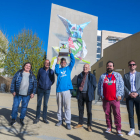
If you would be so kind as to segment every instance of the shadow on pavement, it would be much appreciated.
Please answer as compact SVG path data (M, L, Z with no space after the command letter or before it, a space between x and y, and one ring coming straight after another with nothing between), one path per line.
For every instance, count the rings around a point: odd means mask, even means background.
M7 130L8 134L3 131L0 131L0 134L6 135L14 137L18 137L22 140L25 140L24 136L34 135L39 135L35 132L39 132L35 129L39 129L39 126L33 124L33 120L34 120L36 115L36 111L30 108L27 109L26 118L27 116L27 121L25 123L24 127L22 127L18 125L16 127L12 126L14 127L9 126L10 121L11 109L3 108L1 109L0 110L0 130L4 129ZM103 132L105 131L107 126L101 123L100 123L93 121L92 122L92 127L93 131L92 132L102 135L107 139L110 140L110 139L117 140L128 140L122 137L118 137L120 136L115 135L115 131L110 134L107 134ZM50 110L48 110L47 115L48 122L49 121L55 123L57 123L58 122L57 117L57 112ZM78 124L79 117L77 115L73 114L71 114L72 116L72 121L71 125L73 126L77 124ZM71 134L67 134L69 137L75 140L80 140L82 139L78 137ZM84 123L86 126L87 122L87 120L85 117L84 119ZM99 129L102 131L98 131L93 128ZM127 133L127 131L123 130L122 131L122 132ZM19 113L21 109L19 106ZM87 131L87 128L84 129ZM41 111L41 115L42 117L42 113ZM113 129L114 130L115 130L114 126ZM19 119L18 117L17 120Z
M0 111L0 117L3 116L4 116L6 120L10 123L11 119L10 120L11 110L6 108L1 108Z
M10 109L5 108L1 108L0 111L0 116L4 116L6 120L10 123L11 121L10 117L11 115L12 110ZM26 117L30 118L31 120L35 119L35 115L36 111L30 108L27 108ZM19 114L21 111L21 107L19 107L18 112ZM18 116L17 119L18 121Z
M32 136L30 135L34 136L35 134L35 136L39 134L35 132L38 132L34 130L38 129L39 128L35 126L34 128L29 126L31 125L30 120L24 121L25 125L23 126L22 126L18 124L19 125L13 124L17 126L9 126L9 124L5 118L1 116L0 117L0 131L1 129L0 134L1 134L12 137L14 137L18 138L22 140L27 140L23 137L26 136ZM8 132L6 132L1 130L5 130Z
M107 126L103 124L92 121L92 130L93 128L92 132L105 136L103 137L109 140L119 140L117 139L122 140L126 140L128 139L118 136L117 136L115 132L111 132L110 134L105 133L106 128ZM94 130L94 128L98 128L99 129L103 131L101 132L100 132L96 130ZM122 132L126 132L127 131L121 130ZM115 129L113 126L112 129Z
M9 125L11 121L10 117L11 113L11 110L6 108L1 108L3 109L0 109L0 134L7 135L5 136L17 137L21 139L21 140L25 140L24 136L28 136L33 135L31 136L38 135L38 133L35 133L38 131L34 131L40 127L34 126L33 125L33 124L31 120L28 119L30 118L32 119L33 117L31 113L32 112L34 111L29 109L28 108L27 115L25 116L29 116L29 118L24 120L25 125L23 126L20 125L20 123L19 125L17 120L16 124L13 125L15 126L11 126ZM5 130L8 132L3 131L1 130ZM19 119L17 118L18 121Z
M105 131L107 126L103 124L95 122L96 121L92 121L92 127L93 131L92 132L102 135L107 139L110 140L114 139L112 140L119 140L117 139L122 140L128 140L125 138L117 136L115 132L111 132L114 134L106 134L104 131ZM57 112L48 110L48 116L47 116L49 121L54 122L52 123L56 123L58 122L57 117ZM75 117L72 117L71 121L72 119L72 121L71 125L74 126L77 124L78 124L78 120L79 120L78 116L77 116L73 114L71 115ZM76 136L69 134L67 134L69 137L75 140L82 140L82 139ZM84 119L84 123L86 126L87 122L87 120L85 117ZM102 132L100 132L96 130L94 130L94 128L98 128L98 129L102 130ZM87 128L84 127L85 130L88 131ZM126 133L126 131L124 130L121 131ZM114 126L113 129L115 129Z
M94 121L92 121L92 132L105 136L103 137L109 140L119 140L117 139L122 140L127 140L127 139L116 135L116 132L112 132L109 134L105 133L105 131L107 127L108 126L100 123L98 123ZM79 121L78 115L77 118L75 114L74 116L76 117L72 117L74 118L71 120L76 121L76 124L78 124L78 119ZM83 124L86 125L87 125L87 119L85 118L83 118L83 122L84 120ZM128 132L122 129L121 131L126 134ZM94 128L102 130L102 132L95 130ZM88 129L84 127L85 130L88 131ZM115 127L112 127L112 129L114 129L116 131Z
M71 139L76 140L82 140L82 139L76 136L69 134L66 135L69 136Z
M47 119L52 122L55 123L59 122L58 121L57 114L57 112L50 110L48 110L47 115ZM78 120L77 118L74 118L74 120L73 120L73 116L71 119L72 121L77 121L76 122L76 123L71 122L71 125L76 125ZM75 116L73 114L70 115ZM64 121L66 120L64 119L63 119ZM63 114L63 116L64 116L64 115Z

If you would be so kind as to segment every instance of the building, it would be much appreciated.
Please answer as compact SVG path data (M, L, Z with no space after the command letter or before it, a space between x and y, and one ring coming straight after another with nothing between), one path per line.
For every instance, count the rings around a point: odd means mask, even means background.
M109 46L127 37L131 35L131 34L117 32L102 30L98 30L97 33L97 52L96 59L97 61L100 60L101 57L103 57L103 50Z
M53 65L56 61L56 56L57 58L60 49L61 44L63 44L63 46L67 46L69 37L68 34L71 33L72 39L75 38L73 41L75 48L78 47L83 49L79 51L79 55L82 51L82 58L79 57L78 54L75 55L76 61L74 68L73 68L71 76L73 84L76 84L77 79L77 75L81 72L83 68L83 64L87 63L91 63L89 64L92 65L96 62L97 39L97 25L98 17L91 15L78 11L64 7L54 4L52 4L51 11L51 15L49 31L48 47L47 54L47 58L52 61L52 68L53 66ZM52 88L52 94L56 92L56 84L54 84ZM69 62L69 57L67 57L67 61Z
M101 41L101 37L102 39L101 32L103 31L97 30L97 48L96 61L100 60L101 56L101 51L102 53L101 49L102 51Z
M48 47L47 54L47 59L52 60L51 64L51 68L55 69L54 68L56 61L58 55L60 51L60 48L64 48L65 45L66 49L69 44L69 33L74 33L70 35L76 39L81 37L81 43L78 39L77 44L75 43L76 47L79 47L78 43L79 44L85 44L86 49L85 53L81 51L85 57L81 59L79 59L80 57L75 56L76 63L74 68L73 68L71 76L73 85L75 85L77 80L77 75L81 72L83 68L83 64L88 63L92 66L92 65L96 64L96 61L99 61L103 59L104 49L105 49L115 43L115 44L121 40L131 35L131 34L120 33L116 32L101 30L97 31L97 27L98 17L91 15L78 11L64 7L54 4L52 4L51 11L51 15L49 31ZM55 93L56 85L54 83L52 93ZM95 73L98 72L94 69L91 71ZM69 63L69 57L66 57L66 58ZM102 66L102 62L101 61L100 66Z
M4 53L1 45L4 44L7 49L8 45L8 41L4 34L3 34L1 30L0 31L0 60L4 59L5 55L5 53ZM4 70L5 69L0 67L0 73L4 71Z
M140 57L140 32L139 32L135 34L127 37L120 41L104 49L103 54L103 56L99 61L92 65L91 69L91 73L92 71L95 75L98 82L101 75L102 74L106 72L106 64L109 60L114 62L115 66L115 71L119 72L122 76L126 73L129 72L128 63L128 61L132 60L136 61L137 67L137 71L140 71L140 67L139 63Z

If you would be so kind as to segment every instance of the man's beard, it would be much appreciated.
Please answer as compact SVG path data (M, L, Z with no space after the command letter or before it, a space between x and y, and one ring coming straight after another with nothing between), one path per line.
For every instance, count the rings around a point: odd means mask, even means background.
M114 70L110 68L107 68L106 72L107 70L107 73L110 73Z

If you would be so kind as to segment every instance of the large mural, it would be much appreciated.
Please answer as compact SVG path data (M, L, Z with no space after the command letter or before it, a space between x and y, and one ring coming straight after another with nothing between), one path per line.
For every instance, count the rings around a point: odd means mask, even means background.
M63 50L68 50L69 46L70 47L72 52L74 55L76 61L75 66L81 63L83 64L84 63L91 63L89 62L84 59L86 56L88 52L86 45L86 44L82 38L84 28L91 22L87 22L79 25L75 24L72 24L70 21L59 15L58 16L64 25L66 29L67 35L68 36L61 35L63 34L54 33L55 36L60 40L59 45L60 46L53 46L52 49L52 55L51 68L54 69L55 67L56 61L57 63L57 58L59 54L62 50L65 51Z

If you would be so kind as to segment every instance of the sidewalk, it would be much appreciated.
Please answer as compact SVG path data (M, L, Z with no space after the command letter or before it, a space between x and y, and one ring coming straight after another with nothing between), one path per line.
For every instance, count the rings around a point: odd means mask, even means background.
M87 131L86 118L87 117L86 112L86 108L85 106L84 121L84 128L67 130L65 127L65 123L64 122L64 126L56 127L55 124L57 121L57 114L56 116L57 108L56 100L55 96L50 96L49 102L48 105L48 118L49 124L46 124L42 122L42 118L40 118L40 122L37 124L33 124L33 120L35 119L37 96L30 100L28 107L27 112L25 119L25 126L22 128L19 122L19 117L17 118L17 122L13 127L9 126L11 110L12 108L13 99L12 95L8 94L0 93L0 140L93 140L91 139L98 140L140 140L140 136L138 134L138 130L136 114L135 115L136 133L135 135L131 137L126 135L130 129L129 126L128 118L128 114L125 106L121 106L122 127L122 132L124 136L122 138L116 135L115 127L113 127L113 132L110 134L105 134L104 132L106 129L105 115L103 111L101 103L97 104L93 103L92 109L93 115L92 114L93 120L92 126L93 132L89 132ZM77 100L73 97L71 101L71 106L72 122L71 127L77 124L78 122L78 109ZM19 110L20 112L20 107Z

